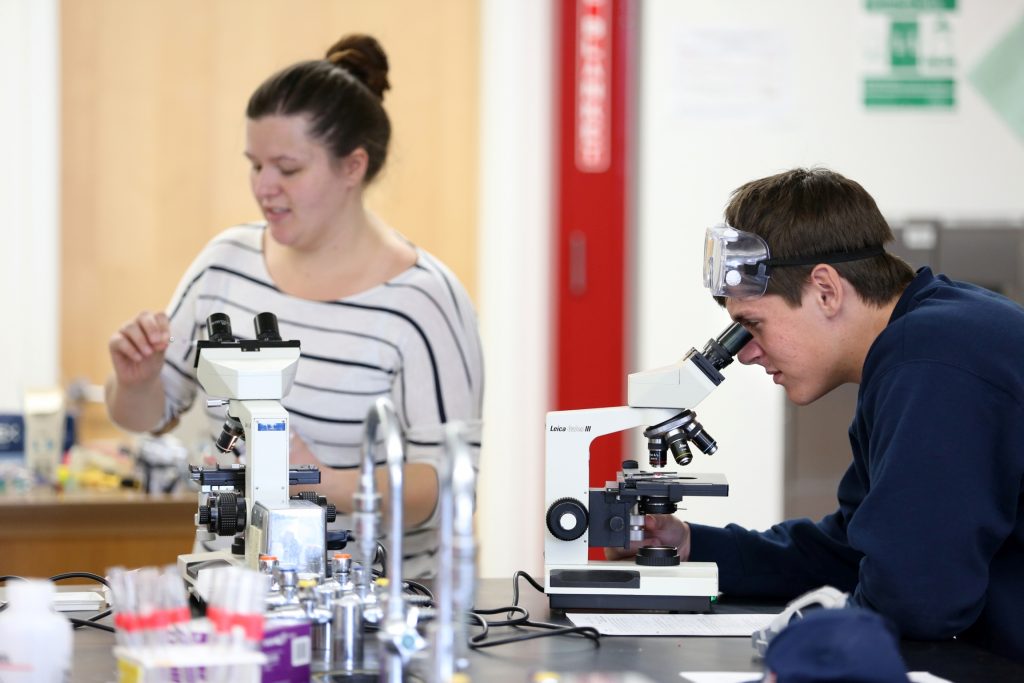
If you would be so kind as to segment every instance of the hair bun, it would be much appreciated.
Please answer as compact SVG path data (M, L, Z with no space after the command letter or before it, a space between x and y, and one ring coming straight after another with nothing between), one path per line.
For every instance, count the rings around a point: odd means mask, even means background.
M349 34L341 38L326 51L326 59L332 63L345 69L370 89L379 99L383 100L384 92L391 88L387 76L389 68L386 54L376 39L371 36L363 34Z

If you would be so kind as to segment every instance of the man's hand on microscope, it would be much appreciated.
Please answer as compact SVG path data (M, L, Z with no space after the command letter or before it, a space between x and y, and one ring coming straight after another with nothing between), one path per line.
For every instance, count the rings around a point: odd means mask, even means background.
M614 548L605 548L605 557L610 560L619 560L635 557L638 548L645 546L657 546L662 545L676 547L681 560L687 562L690 552L690 530L688 524L672 515L664 514L653 515L648 513L645 517L644 524L645 537L642 541L631 543L630 549Z

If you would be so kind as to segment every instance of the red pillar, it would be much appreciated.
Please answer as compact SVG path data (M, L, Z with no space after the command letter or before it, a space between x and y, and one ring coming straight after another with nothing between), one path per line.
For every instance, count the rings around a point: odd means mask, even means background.
M630 194L633 166L632 101L635 18L635 0L562 0L557 5L557 118L555 276L557 299L553 309L555 410L623 405L625 401L628 321L631 208ZM613 477L621 461L623 437L618 435L596 440L591 451L591 486L600 486ZM602 556L600 550L591 550L593 558Z

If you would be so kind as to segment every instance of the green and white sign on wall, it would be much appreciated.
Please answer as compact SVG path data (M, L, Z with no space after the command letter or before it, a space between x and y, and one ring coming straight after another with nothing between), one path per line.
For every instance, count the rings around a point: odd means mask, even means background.
M981 96L1024 142L1024 14L1019 19L992 48L971 70L968 76L970 82Z
M867 68L864 80L864 105L869 108L912 107L951 108L955 105L956 68L953 33L957 0L866 0L868 39L866 53Z

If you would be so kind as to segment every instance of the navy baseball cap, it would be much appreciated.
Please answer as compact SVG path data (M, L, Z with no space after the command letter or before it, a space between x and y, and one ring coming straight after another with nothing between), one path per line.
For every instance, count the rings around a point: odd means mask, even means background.
M813 609L801 619L793 621L770 642L765 657L766 672L764 680L770 680L769 674L774 674L776 683L908 683L907 670L899 652L897 638L891 626L881 615L863 608Z

